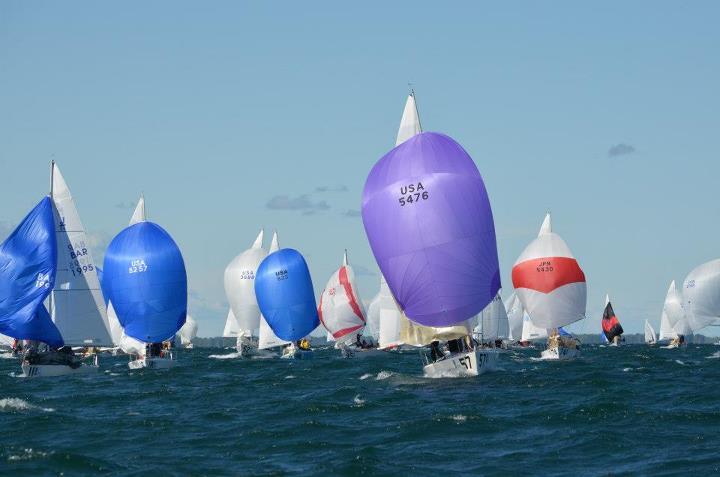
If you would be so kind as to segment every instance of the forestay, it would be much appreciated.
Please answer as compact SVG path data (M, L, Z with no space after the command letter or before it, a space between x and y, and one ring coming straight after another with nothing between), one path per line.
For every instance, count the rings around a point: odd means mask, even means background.
M547 329L559 328L584 318L586 307L586 286L585 275L564 240L552 230L550 214L547 214L536 239L531 242L518 258L512 270L512 279L517 295L536 326Z

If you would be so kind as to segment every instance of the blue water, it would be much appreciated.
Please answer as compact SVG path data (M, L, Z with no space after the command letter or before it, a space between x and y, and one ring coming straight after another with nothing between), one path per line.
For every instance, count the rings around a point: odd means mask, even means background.
M0 359L0 474L39 475L315 475L590 475L631 474L674 475L720 471L720 346L691 346L683 351L636 346L614 348L586 347L583 358L572 362L541 362L538 350L509 351L500 358L504 370L472 379L422 379L419 356L414 352L346 360L330 349L320 350L312 361L214 359L230 350L202 349L181 352L177 367L168 371L128 371L126 357L104 357L101 373L95 376L47 379L14 378L19 363L10 359Z

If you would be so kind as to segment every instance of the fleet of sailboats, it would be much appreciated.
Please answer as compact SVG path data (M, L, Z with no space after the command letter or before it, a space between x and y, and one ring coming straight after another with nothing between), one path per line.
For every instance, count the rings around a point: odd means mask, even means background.
M353 270L345 251L341 266L331 275L317 303L307 263L298 250L280 249L276 232L267 251L263 248L264 230L260 230L253 244L234 258L225 268L224 287L229 307L222 336L235 338L240 357L273 356L272 349L282 349L281 357L300 359L312 356L308 336L322 324L329 342L345 356L412 348L425 349L424 375L431 378L476 376L495 367L503 348L548 339L541 359L571 359L580 355L580 342L563 328L585 318L587 295L586 276L564 240L553 230L551 216L548 212L535 239L522 252L512 268L513 291L503 303L493 215L485 185L475 163L461 145L447 135L422 130L414 91L407 97L394 147L371 169L363 190L362 219L371 249L380 270L379 291L366 305L359 293ZM144 195L140 197L128 226L114 238L106 250L102 273L94 261L73 197L56 164L52 161L50 194L35 206L0 246L0 345L24 351L21 367L24 376L55 376L98 371L97 351L113 348L131 355L130 369L171 367L174 363L171 341L191 350L199 325L187 312L187 278L182 254L172 237L158 225L147 220ZM672 280L665 297L658 334L646 318L644 325L645 344L669 343L666 348L682 347L687 337L711 326L720 326L720 259L701 264L687 275L680 290ZM613 347L621 344L623 329L607 295L602 318L602 338ZM76 351L90 356L86 363Z

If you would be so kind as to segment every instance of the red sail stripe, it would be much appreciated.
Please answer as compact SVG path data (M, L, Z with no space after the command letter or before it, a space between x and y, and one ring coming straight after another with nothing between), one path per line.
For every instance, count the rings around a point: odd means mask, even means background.
M611 331L615 326L619 325L619 321L615 315L613 315L609 318L601 320L603 330L607 332L611 332Z
M574 258L564 257L543 257L522 262L514 266L512 270L512 281L515 288L526 288L547 294L562 286L573 283L585 282L585 275Z
M342 266L339 271L339 279L344 288L349 300L349 303L354 313L365 323L365 318L362 313L354 295L352 289L351 285L348 279L346 267Z
M363 327L365 325L358 325L352 327L341 330L336 333L333 333L333 336L336 340L353 332Z

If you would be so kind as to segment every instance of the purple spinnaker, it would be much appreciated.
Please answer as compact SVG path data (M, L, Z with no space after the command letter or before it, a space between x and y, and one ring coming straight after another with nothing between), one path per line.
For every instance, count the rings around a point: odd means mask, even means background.
M362 218L367 235L376 260L393 294L408 318L422 325L439 327L452 325L470 319L489 304L500 288L500 278L495 231L491 208L483 180L473 160L455 140L440 133L426 132L417 135L396 147L379 160L370 172L363 191Z

